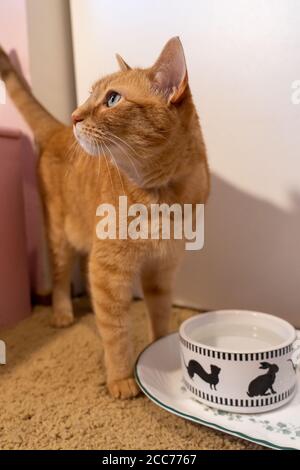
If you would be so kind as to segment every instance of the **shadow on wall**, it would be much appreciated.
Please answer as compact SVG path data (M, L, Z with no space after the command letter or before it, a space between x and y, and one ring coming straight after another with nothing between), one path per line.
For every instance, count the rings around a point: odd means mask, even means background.
M183 270L178 275L175 301L197 307L209 309L232 308L254 309L275 314L287 319L300 328L300 266L299 253L300 231L300 193L291 193L291 211L285 211L270 203L241 191L216 175L213 175L211 196L205 213L205 245L202 251L187 252ZM186 276L187 272L193 273L193 283Z

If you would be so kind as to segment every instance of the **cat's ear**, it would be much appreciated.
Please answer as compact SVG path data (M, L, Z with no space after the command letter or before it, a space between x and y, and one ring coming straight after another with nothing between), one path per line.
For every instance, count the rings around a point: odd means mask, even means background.
M119 54L116 54L116 57L120 70L123 71L131 70L131 68L124 60Z
M188 83L188 77L184 51L179 37L173 37L168 41L154 65L150 70L150 77L153 82L154 89L166 96L168 102L177 103L181 101L184 96Z

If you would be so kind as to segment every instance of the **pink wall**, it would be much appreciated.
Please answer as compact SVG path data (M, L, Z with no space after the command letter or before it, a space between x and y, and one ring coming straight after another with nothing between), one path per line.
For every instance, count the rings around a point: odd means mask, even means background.
M0 105L0 131L10 129L22 134L18 142L18 146L10 139L9 143L1 138L0 147L0 163L6 159L9 153L15 160L15 166L10 170L16 172L14 182L18 179L17 173L20 171L21 176L19 180L23 186L23 211L25 215L24 224L25 229L21 232L26 244L27 260L27 268L31 289L39 292L43 291L43 281L41 277L41 248L42 242L40 204L37 188L35 172L36 160L36 154L33 148L32 135L24 120L8 97L5 105ZM7 51L16 50L25 78L30 82L28 42L27 32L26 0L0 0L0 43ZM17 313L12 314L9 309L0 309L0 325L11 323L12 318L17 321ZM9 211L7 218L18 218L21 210L19 205L13 207L20 212ZM12 248L12 243L16 242L13 236L5 240L8 253ZM17 271L19 269L15 258L6 259L6 263L10 262L11 267ZM20 303L19 319L23 317L28 305L23 298L24 302L23 310ZM17 187L11 187L12 193L17 195ZM2 178L0 184L5 183ZM2 282L0 277L0 288Z
M22 142L23 138L21 133L9 131L0 131L0 150L1 154L0 163L0 216L1 222L0 237L0 327L12 325L29 314L31 309L30 302L30 293L28 259L26 245L26 236L24 204L22 181L23 177L21 156L23 143Z
M29 61L27 31L26 0L1 0L0 5L0 42L4 49L9 51L13 49L17 51L24 75L30 82ZM0 105L0 126L8 128L16 128L27 133L29 132L28 128L20 115L8 98L6 105Z

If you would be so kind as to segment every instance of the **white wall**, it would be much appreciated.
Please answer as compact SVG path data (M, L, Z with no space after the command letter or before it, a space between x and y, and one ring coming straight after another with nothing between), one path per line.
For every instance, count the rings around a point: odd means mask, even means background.
M24 74L27 80L30 81L29 60L27 34L27 23L26 0L0 0L0 43L3 48L8 51L14 50L18 50L18 57ZM28 128L13 104L11 102L8 96L6 96L6 104L0 104L0 127L19 129L25 132L28 132Z
M116 0L112 3L108 0L71 0L78 101L82 102L86 97L91 83L104 74L117 70L114 53L119 52L130 65L149 66L155 59L166 40L174 35L180 35L186 51L191 86L202 123L212 172L212 195L206 211L206 243L203 252L189 252L179 278L176 291L176 302L207 308L238 307L259 309L284 316L300 326L300 264L299 255L300 227L300 107L291 103L291 83L300 77L299 53L300 49L300 1L294 0L185 0L160 1L156 0Z
M71 114L75 107L76 96L75 91L72 45L69 4L68 0L0 0L0 43L7 51L16 50L24 74L32 86L33 91L37 98L59 119L69 123ZM36 157L28 142L23 151L28 153L22 157L23 166L24 192L27 234L27 245L30 267L32 288L40 294L48 293L50 286L50 277L47 264L44 259L45 247L43 238L39 228L41 224L39 206L39 200L35 178ZM19 112L7 96L7 103L0 106L0 127L19 129L31 137L31 133Z
M59 120L67 124L71 123L71 114L76 106L76 96L73 57L71 25L70 20L70 9L69 0L26 0L27 12L27 24L32 88L35 95L44 106ZM75 294L82 291L80 274L76 265L73 277L73 286ZM45 280L48 289L51 284L50 275L45 262ZM39 249L45 252L44 246Z
M32 81L32 87L35 95L44 105L52 113L63 122L70 123L70 117L75 105L75 91L73 59L69 4L68 0L27 0L28 42L29 40L30 62L30 66Z

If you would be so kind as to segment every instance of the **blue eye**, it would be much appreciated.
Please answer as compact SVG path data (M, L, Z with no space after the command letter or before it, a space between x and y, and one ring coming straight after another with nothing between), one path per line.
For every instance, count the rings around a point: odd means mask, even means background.
M112 107L116 105L120 100L121 99L121 95L119 93L115 92L110 92L108 96L106 101L107 107Z

